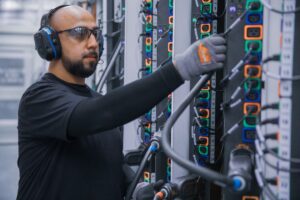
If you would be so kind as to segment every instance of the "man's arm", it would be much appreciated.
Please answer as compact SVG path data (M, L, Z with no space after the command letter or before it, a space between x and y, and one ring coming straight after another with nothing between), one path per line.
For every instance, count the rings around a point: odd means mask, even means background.
M148 111L170 93L183 83L183 81L171 61L151 75L119 88L104 96L86 99L79 103L75 108L70 117L68 125L68 136L74 137L78 137L86 135L93 134L120 126L140 116Z

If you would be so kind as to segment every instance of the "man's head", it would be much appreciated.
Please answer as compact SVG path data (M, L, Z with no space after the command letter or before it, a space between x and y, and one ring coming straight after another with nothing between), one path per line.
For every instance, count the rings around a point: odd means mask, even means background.
M99 40L101 36L101 31L96 25L94 17L87 11L82 8L78 6L66 6L58 9L50 14L48 18L48 26L51 27L57 36L61 46L61 56L56 59L51 60L52 66L59 64L69 73L76 77L85 78L91 75L95 71L99 58Z

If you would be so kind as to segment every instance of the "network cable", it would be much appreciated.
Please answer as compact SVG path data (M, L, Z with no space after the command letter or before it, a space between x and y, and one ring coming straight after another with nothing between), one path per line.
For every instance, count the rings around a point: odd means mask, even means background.
M276 195L272 192L271 188L268 186L268 182L267 181L264 177L260 170L256 169L255 172L256 179L260 188L264 191L266 188L267 192L265 192L268 197L272 200L277 200L277 199Z
M261 130L260 125L256 125L256 126L257 137L259 141L260 142L264 145L264 149L273 156L277 158L279 160L281 160L297 164L300 164L300 158L287 158L280 156L275 152L273 150L269 148L265 140L266 139L261 139L266 137L264 135L263 137ZM269 133L268 135L270 135Z

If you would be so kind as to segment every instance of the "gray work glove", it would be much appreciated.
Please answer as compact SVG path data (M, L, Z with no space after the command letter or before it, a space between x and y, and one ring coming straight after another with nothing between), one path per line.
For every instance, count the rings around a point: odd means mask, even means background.
M223 67L223 63L225 60L225 56L226 48L225 44L226 42L224 38L220 36L216 35L211 36L206 38L195 42L190 46L182 53L178 55L176 55L174 61L174 65L177 70L181 76L185 80L189 80L204 73L212 71L219 69Z

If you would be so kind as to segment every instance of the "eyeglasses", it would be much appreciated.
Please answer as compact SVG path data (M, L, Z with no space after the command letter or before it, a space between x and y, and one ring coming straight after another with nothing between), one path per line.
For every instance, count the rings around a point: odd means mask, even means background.
M87 28L87 27L80 26L60 31L57 31L58 35L59 33L68 32L71 37L73 37L79 41L83 41L87 39L93 34L97 41L101 40L100 39L101 33L101 29L98 27L96 27L92 29Z

